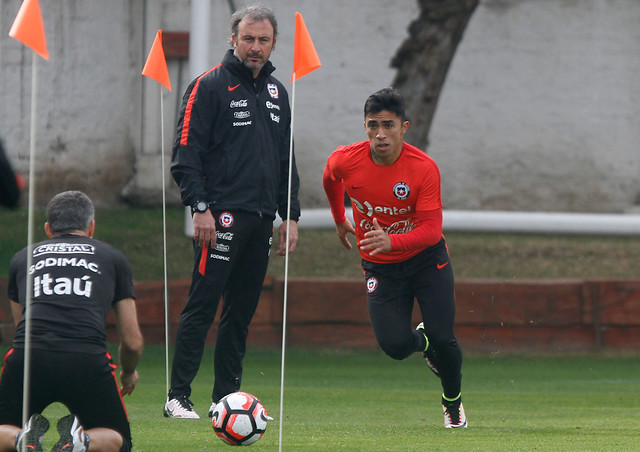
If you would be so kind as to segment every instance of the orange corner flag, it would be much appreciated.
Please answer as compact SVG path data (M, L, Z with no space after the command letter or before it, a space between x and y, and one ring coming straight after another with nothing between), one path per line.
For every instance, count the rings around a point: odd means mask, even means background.
M292 72L291 82L304 76L320 67L321 63L305 24L301 14L296 12L294 47L293 74Z
M164 52L162 44L162 30L158 30L147 59L142 71L142 75L146 76L155 80L166 87L171 92L171 85L169 76Z
M21 42L30 48L44 59L48 60L49 56L47 48L44 27L38 0L24 0L9 32L9 36Z

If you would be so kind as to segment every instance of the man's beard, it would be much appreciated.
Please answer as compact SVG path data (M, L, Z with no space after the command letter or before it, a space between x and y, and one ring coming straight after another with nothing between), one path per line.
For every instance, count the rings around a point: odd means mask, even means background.
M256 70L261 70L264 66L266 62L261 55L255 55L248 54L243 62L243 63L247 68L253 71ZM259 62L252 62L250 59L255 58L259 59Z

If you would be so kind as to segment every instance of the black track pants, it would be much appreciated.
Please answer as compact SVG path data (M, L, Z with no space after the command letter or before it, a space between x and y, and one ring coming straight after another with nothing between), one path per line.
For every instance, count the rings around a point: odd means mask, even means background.
M403 359L418 351L422 352L425 344L424 339L411 323L414 299L417 299L430 347L434 349L438 357L438 367L445 396L454 398L460 393L462 356L454 331L455 305L453 272L444 240L403 262L386 264L373 263L363 259L362 264L367 282L369 314L374 333L379 344L385 353L395 359Z
M194 245L195 261L191 287L188 299L181 315L177 330L175 352L172 367L170 397L181 394L191 396L191 384L197 373L202 359L206 337L215 317L219 302L222 297L222 311L217 333L214 360L214 382L212 399L216 401L228 394L239 390L242 376L242 363L245 353L249 325L257 307L267 267L273 230L272 219L245 212L214 212L217 224L217 242L215 248L202 250L198 245Z

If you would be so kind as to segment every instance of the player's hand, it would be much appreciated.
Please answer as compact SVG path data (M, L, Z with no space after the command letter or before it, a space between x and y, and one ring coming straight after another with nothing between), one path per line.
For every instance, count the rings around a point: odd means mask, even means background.
M210 209L202 213L196 212L193 216L193 220L194 240L202 247L206 246L210 248L214 247L216 243L216 224Z
M359 246L362 251L366 251L371 256L375 255L379 253L391 251L391 240L389 236L380 226L376 218L373 218L373 229L364 234L365 238L361 240Z
M293 220L289 220L289 247L288 252L291 253L295 251L298 239L298 231L297 222ZM279 227L279 247L276 254L280 256L286 256L286 237L287 223L285 220Z
M345 222L336 225L336 232L340 240L347 250L351 250L352 246L348 239L347 234L350 233L355 235L355 230L348 218Z
M139 376L137 370L135 370L131 373L127 373L121 372L120 375L120 383L121 381L120 394L121 396L130 395L134 390L139 379Z

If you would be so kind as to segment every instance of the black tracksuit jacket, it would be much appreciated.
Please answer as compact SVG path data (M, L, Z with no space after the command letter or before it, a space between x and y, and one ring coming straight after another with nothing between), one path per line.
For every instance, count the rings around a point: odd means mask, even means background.
M171 173L180 188L183 204L189 206L198 201L208 202L212 210L239 210L274 217L276 210L282 219L286 218L291 128L291 112L287 93L283 85L271 75L275 68L269 61L264 66L257 79L253 79L251 71L229 49L220 64L194 80L186 90L179 116L172 157ZM294 157L292 167L291 207L290 218L297 221L301 212L298 199L299 179Z

